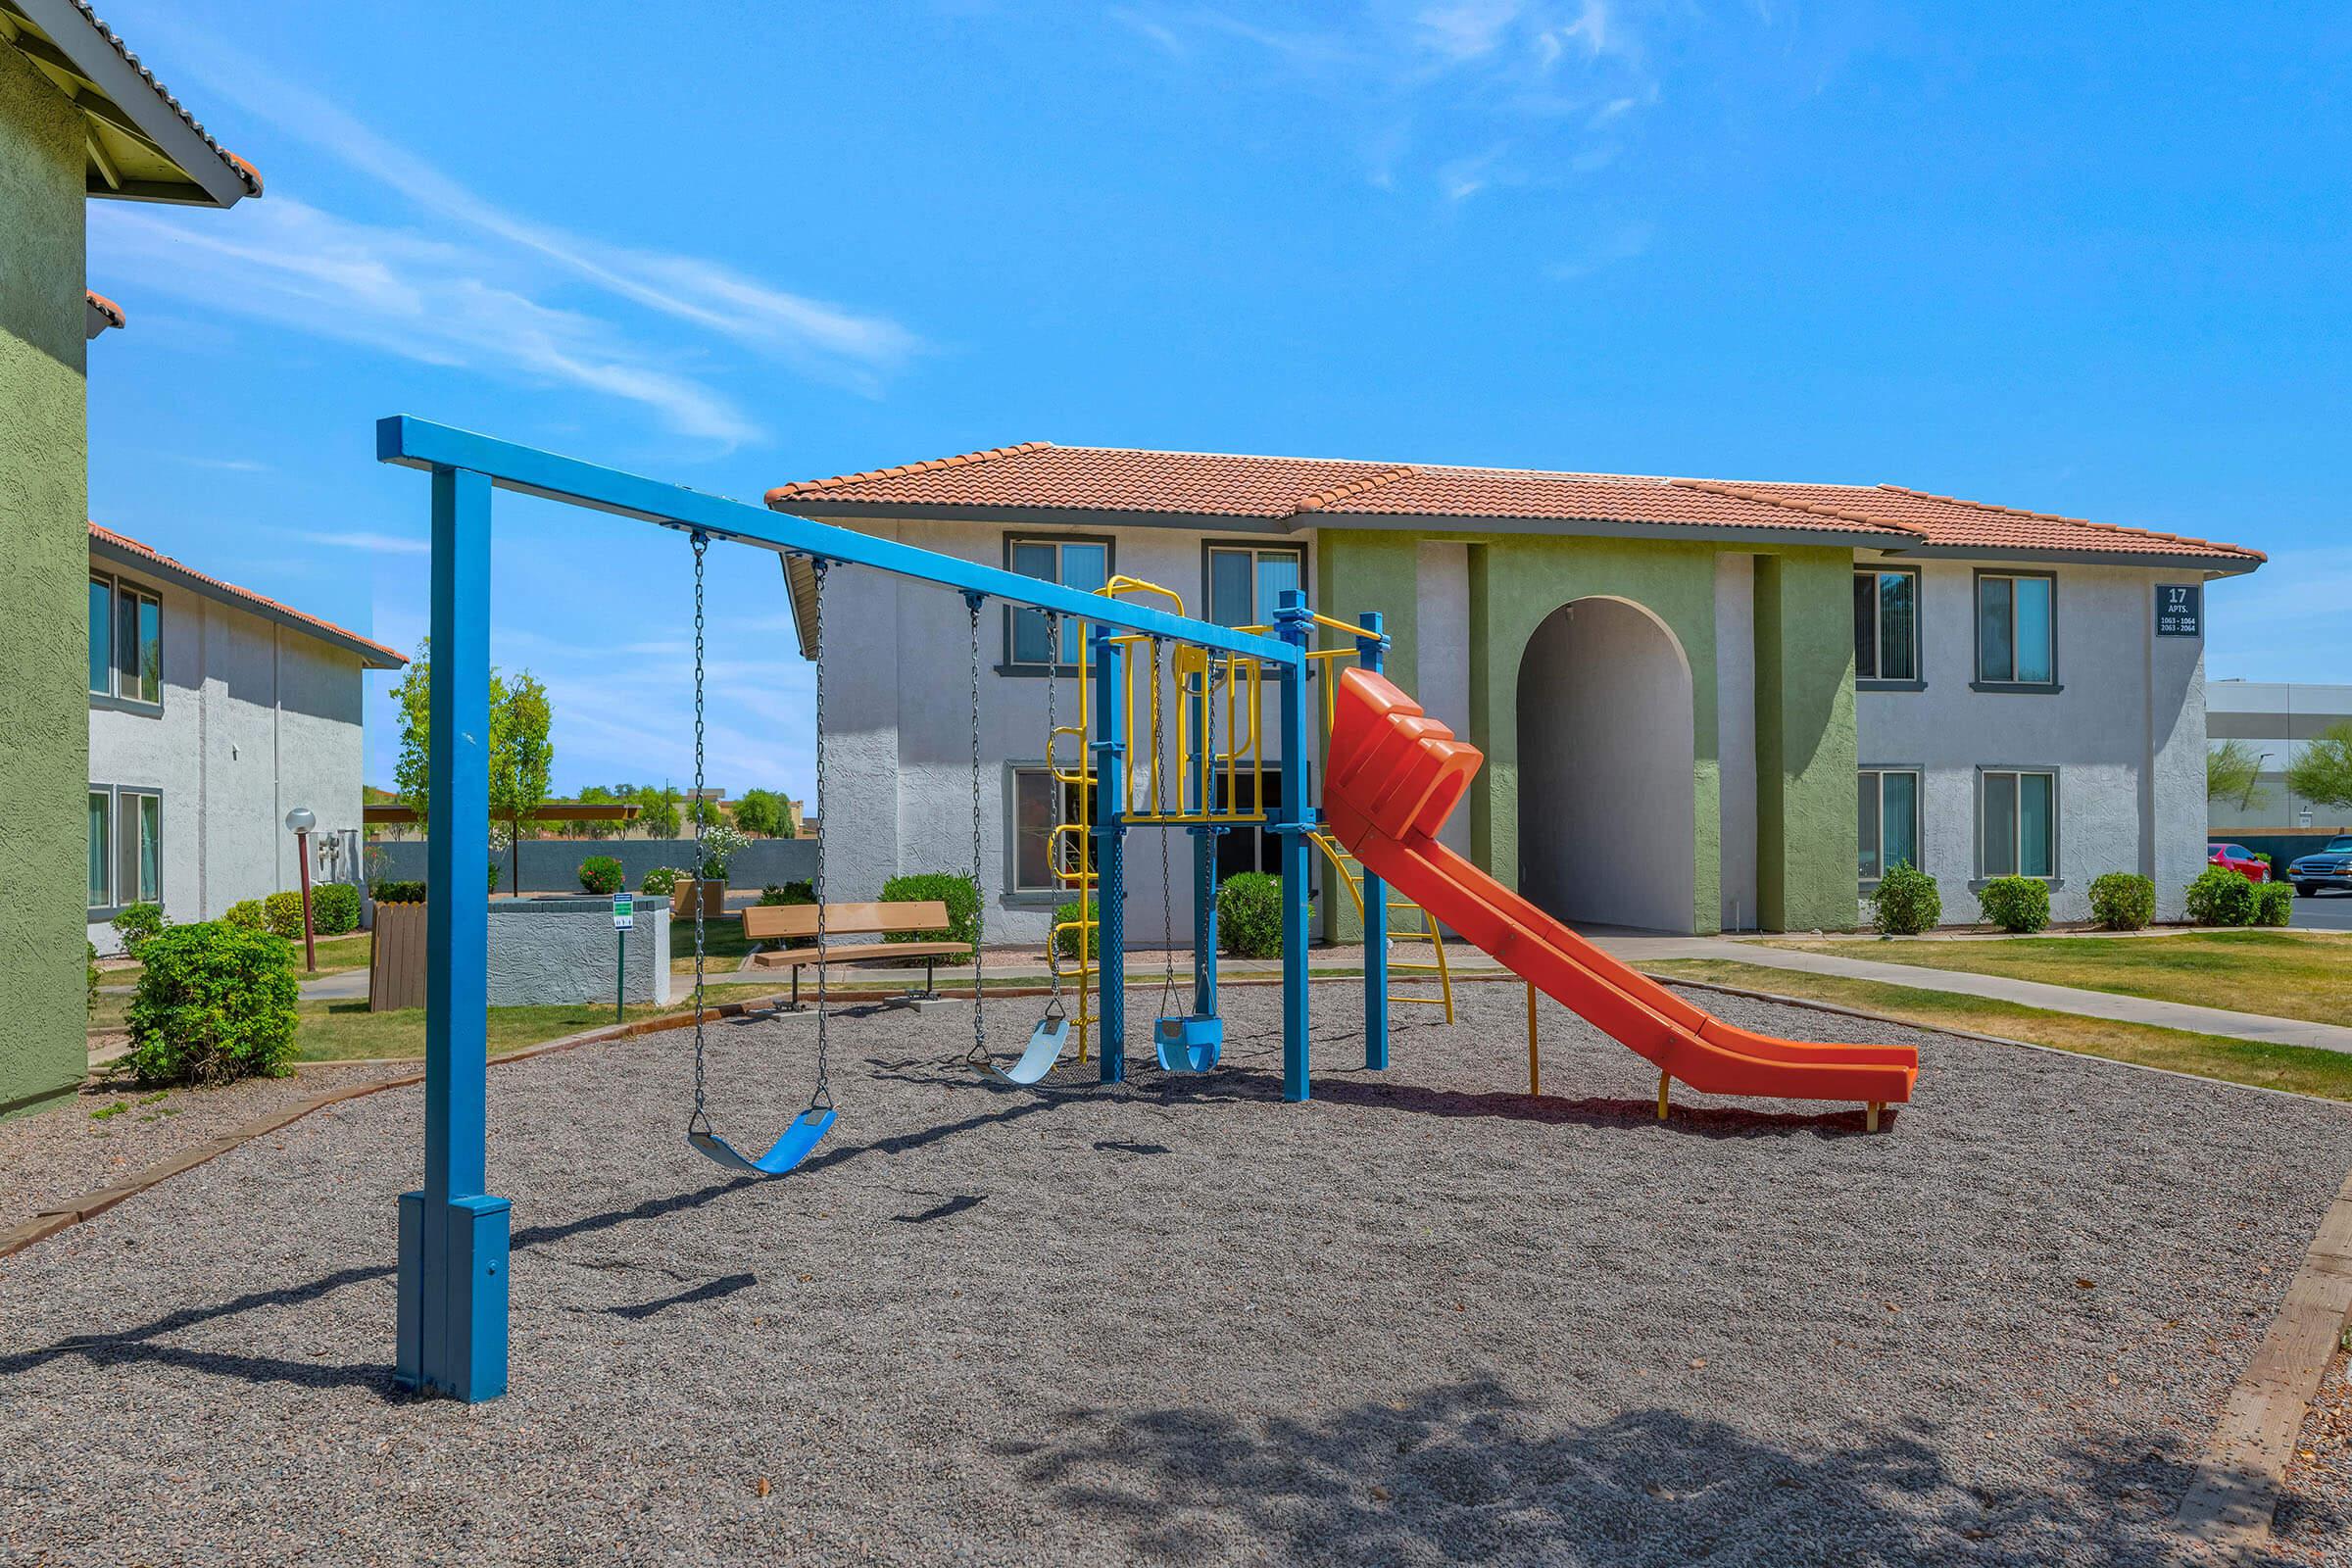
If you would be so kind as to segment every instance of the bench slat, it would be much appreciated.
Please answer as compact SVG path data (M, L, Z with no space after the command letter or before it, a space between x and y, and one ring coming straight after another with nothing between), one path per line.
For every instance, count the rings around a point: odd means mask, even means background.
M964 944L935 943L834 945L824 950L827 963L853 963L877 960L947 956L965 957L970 951ZM818 961L819 950L812 947L760 953L752 956L751 963L760 968L793 968L810 966Z
M951 922L944 902L928 902L833 904L824 907L827 934L856 935L949 929ZM773 940L816 935L818 908L813 905L792 906L753 906L742 910L745 938L753 940Z

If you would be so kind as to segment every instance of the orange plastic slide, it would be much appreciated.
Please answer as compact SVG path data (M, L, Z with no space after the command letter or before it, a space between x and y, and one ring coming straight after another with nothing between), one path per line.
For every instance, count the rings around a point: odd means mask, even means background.
M1860 1102L1873 1107L1908 1102L1919 1068L1912 1047L1794 1042L1733 1027L1605 954L1435 840L1436 834L1464 793L1484 758L1381 675L1350 667L1340 676L1323 808L1332 833L1366 866L1472 943L1676 1080L1707 1093Z

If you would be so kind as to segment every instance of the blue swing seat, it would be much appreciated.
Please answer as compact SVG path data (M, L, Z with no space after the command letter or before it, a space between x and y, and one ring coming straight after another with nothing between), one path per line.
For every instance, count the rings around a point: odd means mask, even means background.
M1159 1065L1168 1072L1206 1072L1218 1064L1225 1033L1223 1018L1213 1015L1175 1015L1156 1018L1152 1031Z
M715 1132L689 1132L689 1141L695 1149L718 1164L741 1172L769 1176L786 1174L803 1161L831 1128L837 1116L834 1106L813 1106L800 1114L766 1152L756 1158L746 1156Z
M1056 1015L1042 1020L1035 1028L1020 1057L1010 1068L999 1067L993 1060L987 1064L989 1072L998 1079L1019 1086L1031 1086L1043 1079L1056 1063L1066 1045L1070 1023L1066 1016Z

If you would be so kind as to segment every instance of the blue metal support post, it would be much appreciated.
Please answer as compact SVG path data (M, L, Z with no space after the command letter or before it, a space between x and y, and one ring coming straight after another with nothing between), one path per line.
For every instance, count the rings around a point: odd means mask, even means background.
M1389 1066L1390 1027L1390 967L1388 903L1384 880L1367 867L1360 878L1363 906L1365 1064L1368 1070L1384 1070ZM1365 633L1357 639L1358 665L1374 673L1382 673L1385 663L1385 640L1381 612L1366 612L1358 619ZM1326 669L1324 678L1337 678L1337 669Z
M1101 987L1099 1056L1101 1083L1122 1083L1126 1075L1124 956L1124 816L1127 804L1124 760L1127 745L1125 647L1113 641L1113 629L1098 625L1091 629L1096 685L1095 700L1098 739L1088 744L1096 754L1097 950Z
M1208 1017L1217 1014L1217 955L1218 931L1215 869L1217 841L1227 830L1219 826L1194 826L1189 830L1193 838L1196 879L1196 910L1194 959L1194 1016Z
M1284 1060L1284 1099L1292 1102L1309 1099L1308 1056L1309 1000L1307 970L1311 862L1308 830L1315 819L1307 785L1311 755L1308 725L1307 662L1302 657L1311 637L1311 614L1300 590L1281 590L1275 617L1277 637L1298 655L1298 661L1278 670L1280 695L1280 747L1285 788L1271 827L1279 839L1283 890Z
M483 864L488 816L490 479L479 472L443 467L432 470L431 641L428 843L427 983L424 1188L400 1197L395 1380L410 1388L480 1402L505 1393L508 1378L509 1202L486 1195L486 959L488 915Z

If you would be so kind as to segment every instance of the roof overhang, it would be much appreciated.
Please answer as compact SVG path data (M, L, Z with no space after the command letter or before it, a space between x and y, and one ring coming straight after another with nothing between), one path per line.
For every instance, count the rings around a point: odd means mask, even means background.
M70 100L82 117L86 162L85 186L88 196L224 208L263 190L260 173L216 142L82 0L0 0L0 42L16 49Z
M1925 559L1987 562L2010 562L2056 565L2099 565L2196 573L2208 579L2249 574L2267 563L2263 559L2249 558L2169 556L2152 552L2101 552L1980 546L1912 544L1892 545L1875 543L1865 548L1901 560Z
M407 659L368 640L258 596L236 592L221 582L195 571L169 557L127 549L92 531L88 539L89 560L127 570L140 577L165 582L358 656L364 667L389 670L405 666Z
M93 340L106 330L122 327L126 320L125 314L118 304L93 290L85 290L85 340Z

